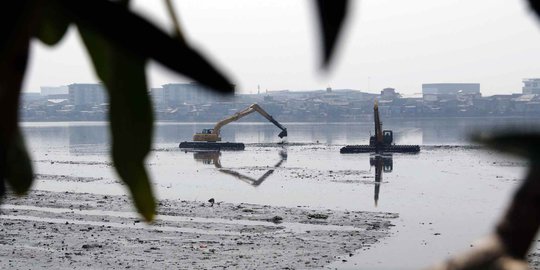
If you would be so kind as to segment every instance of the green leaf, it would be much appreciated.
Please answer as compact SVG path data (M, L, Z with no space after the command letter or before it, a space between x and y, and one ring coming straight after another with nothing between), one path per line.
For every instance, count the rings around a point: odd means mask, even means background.
M323 67L327 67L332 59L333 52L345 19L347 14L348 4L348 0L317 0L317 6L319 22L322 34L321 36L322 40L323 60Z
M19 195L25 195L30 188L33 182L33 171L29 154L27 153L24 141L20 131L18 131L10 145L8 145L6 156L6 159L8 166L5 171L7 181L15 193Z
M155 201L149 179L144 165L144 161L151 147L153 116L150 100L148 96L145 72L145 59L133 54L129 51L120 49L109 42L102 35L82 26L78 26L83 41L89 53L98 76L104 83L109 94L111 130L112 134L112 151L113 161L118 173L129 189L137 209L147 221L153 220L155 213Z
M234 85L194 49L180 39L173 38L143 18L128 10L123 5L107 0L59 0L70 14L73 20L77 25L93 31L121 51L128 51L133 55L145 59L153 59L173 70L193 79L215 91L226 94L234 92Z
M26 152L18 126L18 109L22 82L25 74L29 51L29 43L32 26L32 20L35 10L35 1L22 0L13 2L8 8L0 9L0 113L2 116L2 121L0 121L0 163L0 195L5 191L4 179L10 183L14 190L20 194L26 192L31 184L33 175L30 161Z
M36 30L35 34L40 40L46 44L50 45L54 45L58 43L63 37L67 31L70 23L70 19L65 13L64 9L57 0L49 0L45 2L41 1L40 3L39 24Z

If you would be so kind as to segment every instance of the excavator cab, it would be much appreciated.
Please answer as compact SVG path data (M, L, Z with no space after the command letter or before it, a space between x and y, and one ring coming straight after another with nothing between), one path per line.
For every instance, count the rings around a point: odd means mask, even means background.
M199 142L197 141L208 142L212 142L221 141L221 138L218 134L214 134L214 129L203 129L201 133L197 133L193 135L193 141Z
M390 130L384 130L383 133L383 144L386 145L391 145L393 142L393 132Z
M201 133L204 134L212 134L213 133L213 129L203 129Z

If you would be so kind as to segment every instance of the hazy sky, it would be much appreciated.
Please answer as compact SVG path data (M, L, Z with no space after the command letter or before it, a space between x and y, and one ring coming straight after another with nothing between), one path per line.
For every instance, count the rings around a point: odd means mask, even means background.
M423 0L373 0L353 1L350 15L337 56L329 73L320 73L319 40L312 1L194 0L175 0L175 5L188 40L195 45L234 80L240 92L255 92L259 84L262 91L286 89L295 90L320 89L328 87L360 89L364 91L377 92L386 87L392 87L405 94L421 93L421 83L448 82L479 82L484 95L521 91L521 78L540 77L540 23L529 10L524 0L447 0L443 1ZM32 56L25 83L25 91L38 92L40 86L56 86L79 82L98 82L75 28L71 29L60 45L52 48L35 41L32 45ZM165 29L172 31L163 1L149 0L132 0L134 9ZM189 81L172 73L152 62L148 67L149 87L157 87L165 83Z

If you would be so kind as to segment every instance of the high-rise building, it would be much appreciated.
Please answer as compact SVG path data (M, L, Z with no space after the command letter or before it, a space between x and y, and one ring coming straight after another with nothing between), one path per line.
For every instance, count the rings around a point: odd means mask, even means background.
M64 95L68 95L69 91L68 86L59 86L55 87L47 86L42 86L41 88L40 86L41 92L41 96L44 97L53 96Z
M101 84L82 84L77 83L68 85L69 99L70 103L77 106L87 106L100 105L104 103L108 103L107 95L104 88Z
M523 79L523 83L522 92L524 94L540 94L540 78L529 78L527 79Z
M149 92L149 93L154 104L165 104L164 95L164 89L162 88L151 88Z
M163 100L165 104L171 106L175 106L186 103L189 104L203 104L207 103L220 101L224 100L224 96L220 96L201 84L194 82L190 83L182 83L166 84L162 86L163 90Z
M470 96L480 97L481 96L479 83L432 83L428 84L422 84L422 89L423 99L427 101L434 101L444 99L457 99L461 96L465 95Z

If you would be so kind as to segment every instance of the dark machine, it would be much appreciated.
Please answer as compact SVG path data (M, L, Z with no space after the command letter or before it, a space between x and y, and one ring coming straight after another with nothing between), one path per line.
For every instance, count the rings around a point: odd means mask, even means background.
M375 131L375 135L370 136L369 145L348 145L340 149L340 153L417 153L420 151L420 147L417 145L397 145L393 143L393 132L390 130L382 130L382 122L381 124L378 108L378 104L379 103L375 102L374 107L374 115Z

